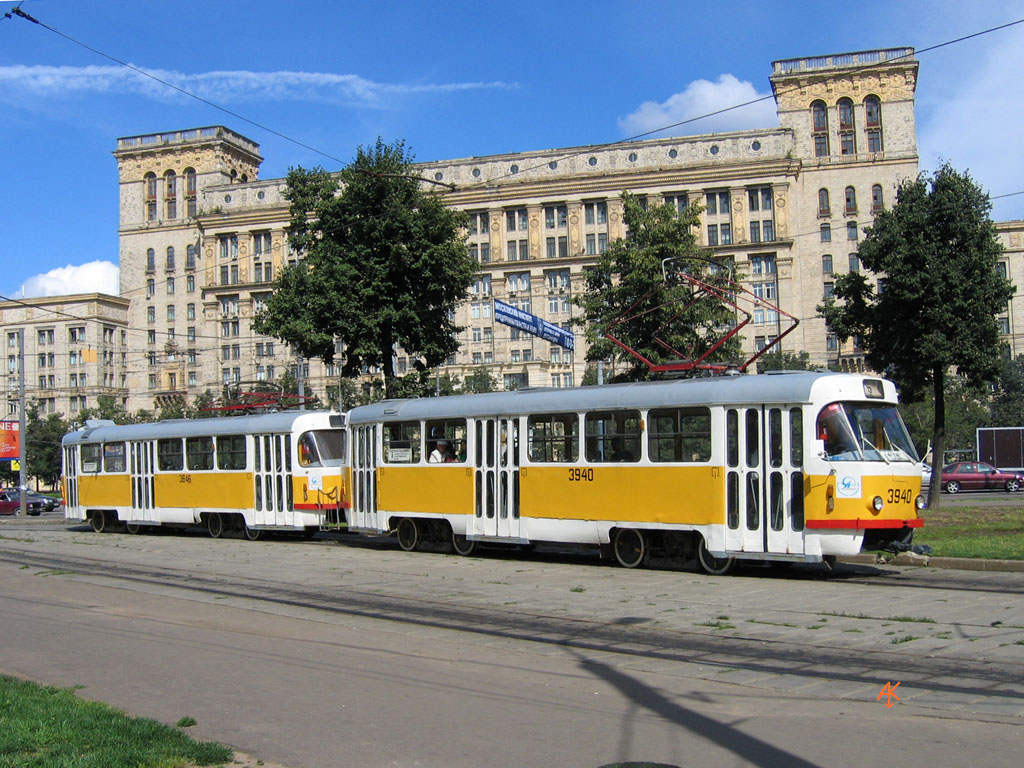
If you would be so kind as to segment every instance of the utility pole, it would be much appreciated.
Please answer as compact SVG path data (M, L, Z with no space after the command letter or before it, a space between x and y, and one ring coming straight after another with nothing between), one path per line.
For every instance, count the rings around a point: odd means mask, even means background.
M25 330L23 326L18 333L19 340L18 355L19 377L19 435L20 451L19 482L19 515L25 517L27 513L27 498L26 494L27 474L27 456L26 399L24 349L24 336Z

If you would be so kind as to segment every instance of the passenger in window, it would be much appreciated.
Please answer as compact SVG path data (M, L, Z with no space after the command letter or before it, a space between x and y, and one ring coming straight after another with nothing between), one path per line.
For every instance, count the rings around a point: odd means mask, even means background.
M437 441L436 447L431 453L428 459L428 463L446 463L453 462L457 460L455 455L452 451L449 443L445 438Z
M635 457L632 452L627 449L622 437L617 436L612 438L611 445L611 451L610 460L613 462L631 462L635 461Z

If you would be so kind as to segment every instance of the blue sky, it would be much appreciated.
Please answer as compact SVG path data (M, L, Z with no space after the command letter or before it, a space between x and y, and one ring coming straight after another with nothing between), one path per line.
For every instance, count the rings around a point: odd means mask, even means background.
M476 2L265 2L261 0L213 0L191 5L130 1L0 0L0 14L17 6L74 40L161 77L344 162L352 159L357 145L402 138L421 161L609 142L768 93L771 60L906 45L920 49L1024 17L1024 1L929 2L862 0L847 8L814 3L613 1L484 3ZM291 166L338 168L338 163L156 84L53 32L19 18L0 18L0 223L0 294L7 296L103 290L116 292L117 232L117 174L112 152L118 137L222 123L259 143L265 160L260 178L282 177ZM921 55L916 117L922 170L934 169L943 160L968 171L993 196L1024 192L1024 76L1023 24ZM688 134L776 125L770 102L686 126ZM994 200L995 219L1024 219L1023 194Z

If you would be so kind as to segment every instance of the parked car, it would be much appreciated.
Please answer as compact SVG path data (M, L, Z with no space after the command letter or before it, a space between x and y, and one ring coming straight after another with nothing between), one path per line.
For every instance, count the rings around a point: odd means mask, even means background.
M3 514L13 514L17 513L20 507L20 493L17 489L0 491L0 503L3 503ZM39 516L47 507L47 503L41 499L40 495L30 491L26 492L26 511L29 516ZM10 511L6 510L10 505Z
M43 509L46 511L51 511L57 508L62 503L59 499L33 491L27 491L27 496L32 500L37 500L43 503Z
M951 464L943 467L941 479L942 490L952 494L965 490L1005 490L1011 492L1017 492L1024 484L1024 474L1018 472L1000 470L985 462L964 461Z

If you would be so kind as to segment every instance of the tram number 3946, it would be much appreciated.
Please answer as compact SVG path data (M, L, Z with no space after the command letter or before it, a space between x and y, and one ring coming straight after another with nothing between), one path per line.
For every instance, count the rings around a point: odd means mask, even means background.
M903 489L890 488L888 491L887 503L893 504L902 502L905 503L910 503L913 497L912 492L909 488Z
M569 482L593 482L594 478L594 470L591 468L578 468L574 467L569 469Z

